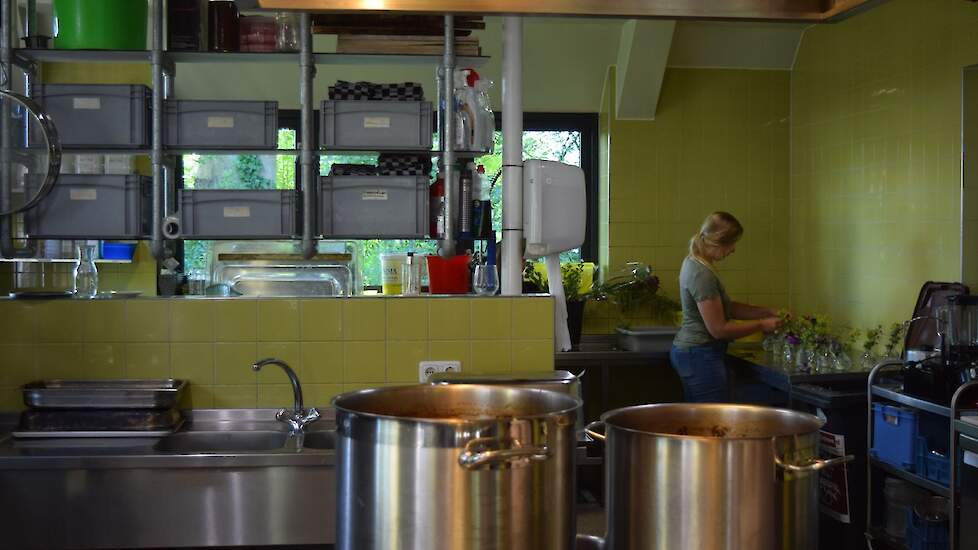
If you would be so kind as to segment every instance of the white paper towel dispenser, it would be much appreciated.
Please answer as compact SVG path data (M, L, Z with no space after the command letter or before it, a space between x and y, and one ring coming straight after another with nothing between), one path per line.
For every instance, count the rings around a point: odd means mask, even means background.
M571 342L567 324L567 312L559 256L561 252L580 247L584 241L586 225L586 198L584 173L581 168L553 161L537 160L526 160L523 169L523 180L525 257L531 258L544 257L547 271L550 294L554 297L555 351L567 351L571 349Z
M523 179L525 256L531 258L547 256L580 247L584 242L586 226L586 198L584 174L582 168L553 161L539 160L528 160L524 162Z

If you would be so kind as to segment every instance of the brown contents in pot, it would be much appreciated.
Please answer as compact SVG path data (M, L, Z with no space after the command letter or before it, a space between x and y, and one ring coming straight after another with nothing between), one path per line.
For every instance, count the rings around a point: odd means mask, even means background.
M677 430L675 431L676 435L704 437L710 437L723 438L728 436L731 431L729 427L718 425L714 425L710 428L700 427L695 427L691 428L687 426L682 426Z

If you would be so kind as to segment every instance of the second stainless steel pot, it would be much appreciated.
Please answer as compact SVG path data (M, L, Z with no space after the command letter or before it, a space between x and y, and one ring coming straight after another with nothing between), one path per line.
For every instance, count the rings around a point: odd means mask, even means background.
M358 391L335 398L337 430L337 549L342 550L566 550L575 544L574 479L575 418L581 402L569 396L549 391L492 386L455 384L408 386Z
M593 431L598 423L590 425L587 433L606 442L607 549L612 550L673 550L680 549L741 550L816 550L818 546L818 469L841 463L852 457L824 461L817 459L819 427L824 423L812 415L786 410L744 405L698 404L658 404L620 409L603 414L604 434Z

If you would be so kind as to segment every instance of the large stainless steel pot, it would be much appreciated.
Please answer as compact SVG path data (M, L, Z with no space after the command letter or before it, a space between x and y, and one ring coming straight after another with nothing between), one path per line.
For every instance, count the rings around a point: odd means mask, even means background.
M575 479L574 475L575 419L580 402L569 396L550 391L493 386L454 384L403 386L347 393L335 398L337 433L337 548L341 550L566 550L574 546L576 527L574 509Z
M598 439L606 439L607 550L675 550L679 549L742 550L817 550L818 544L818 470L851 460L852 456L828 460L818 460L819 430L823 422L815 416L788 410L745 405L697 404L657 404L619 409L605 413L600 421L590 424L587 433ZM605 425L604 434L594 431L601 424Z

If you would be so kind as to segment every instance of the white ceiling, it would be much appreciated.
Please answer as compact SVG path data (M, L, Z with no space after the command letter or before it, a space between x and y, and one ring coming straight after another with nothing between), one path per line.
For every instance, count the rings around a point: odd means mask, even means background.
M676 26L668 62L669 67L698 67L776 69L790 70L802 35L807 25L799 24L727 22L695 21L679 21Z

